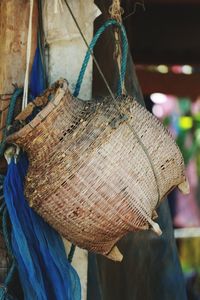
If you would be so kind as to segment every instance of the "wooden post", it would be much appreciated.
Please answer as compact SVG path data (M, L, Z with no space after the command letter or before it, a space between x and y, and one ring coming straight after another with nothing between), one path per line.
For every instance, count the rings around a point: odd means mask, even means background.
M14 89L13 84L17 84L19 86L23 86L26 63L26 54L27 36L29 17L29 1L25 0L1 0L0 3L0 142L2 137L1 134L3 126L4 128L8 109L10 97ZM0 283L4 280L8 265L6 249L2 238L0 235ZM33 28L32 51L32 61L35 50L37 39L37 7L35 4L33 16ZM15 294L18 295L19 287L15 283Z
M0 3L0 132L5 123L10 97L14 89L13 84L17 84L19 86L23 86L25 72L26 62L26 53L27 39L29 16L29 1L23 0L1 0ZM32 61L34 56L37 40L37 5L35 4L33 16L32 55ZM0 133L0 141L2 137Z

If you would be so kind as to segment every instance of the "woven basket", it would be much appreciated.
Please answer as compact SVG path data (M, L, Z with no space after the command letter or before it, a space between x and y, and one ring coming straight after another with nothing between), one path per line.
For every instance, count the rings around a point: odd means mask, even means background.
M27 198L31 206L64 237L80 247L106 255L112 259L122 259L117 248L113 248L117 241L128 232L147 229L152 226L155 231L159 233L158 225L152 221L155 209L173 187L178 186L183 192L187 192L188 187L184 173L183 158L176 144L168 132L157 119L131 97L119 97L114 101L108 97L99 102L83 101L73 97L69 92L66 81L61 81L54 97L48 104L30 123L8 138L8 142L17 144L28 153L30 165L26 180L25 189Z

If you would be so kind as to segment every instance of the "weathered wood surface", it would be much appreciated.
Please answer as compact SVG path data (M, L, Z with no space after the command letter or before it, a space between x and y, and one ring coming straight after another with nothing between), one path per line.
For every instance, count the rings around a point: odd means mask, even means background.
M27 40L29 17L30 10L29 1L23 0L1 0L0 3L0 141L2 138L2 129L5 125L5 122L7 115L9 105L10 97L14 89L14 83L21 87L23 85L25 73L26 65L26 52ZM31 64L32 62L35 51L37 39L37 5L35 4L34 8L33 17L32 47L32 51Z
M17 83L19 86L23 86L26 63L26 56L27 34L29 18L29 1L25 0L1 0L0 3L0 94L11 94L13 91L13 84ZM35 51L36 40L37 20L37 8L35 4L33 16L33 23L32 58Z

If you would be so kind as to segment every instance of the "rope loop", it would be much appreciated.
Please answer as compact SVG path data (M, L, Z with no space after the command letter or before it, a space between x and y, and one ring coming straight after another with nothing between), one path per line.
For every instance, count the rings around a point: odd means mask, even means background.
M125 77L127 60L128 48L128 42L125 29L123 25L115 20L113 19L109 19L100 27L94 36L91 42L87 51L81 68L75 88L73 95L76 97L79 95L80 90L84 76L90 57L90 56L93 52L94 47L102 34L108 27L112 26L116 26L120 29L121 33L122 41L122 49L121 68L118 81L117 92L117 96L121 95L122 93L122 88L124 81Z

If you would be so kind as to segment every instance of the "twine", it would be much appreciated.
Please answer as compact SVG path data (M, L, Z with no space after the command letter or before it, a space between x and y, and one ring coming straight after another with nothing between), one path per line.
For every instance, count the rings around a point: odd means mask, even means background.
M114 59L116 59L118 67L118 70L120 73L121 67L122 54L121 47L121 39L120 35L119 28L116 28L114 29L115 45L116 48L114 54ZM124 11L120 4L120 0L113 0L113 4L110 6L109 11L111 18L111 19L115 19L117 22L122 23L122 14L124 14ZM123 83L121 80L122 93L122 94L126 94L125 84L124 80ZM119 78L121 79L121 77Z
M124 11L120 4L120 0L113 0L113 2L111 6L109 8L109 13L112 19L114 19L121 23L122 23L122 16L124 13Z
M34 0L30 0L30 7L29 24L28 32L27 45L26 63L26 68L24 84L24 90L22 104L22 110L27 106L28 98L28 93L29 75L29 70L30 64L31 52L32 34L32 22L33 12Z

